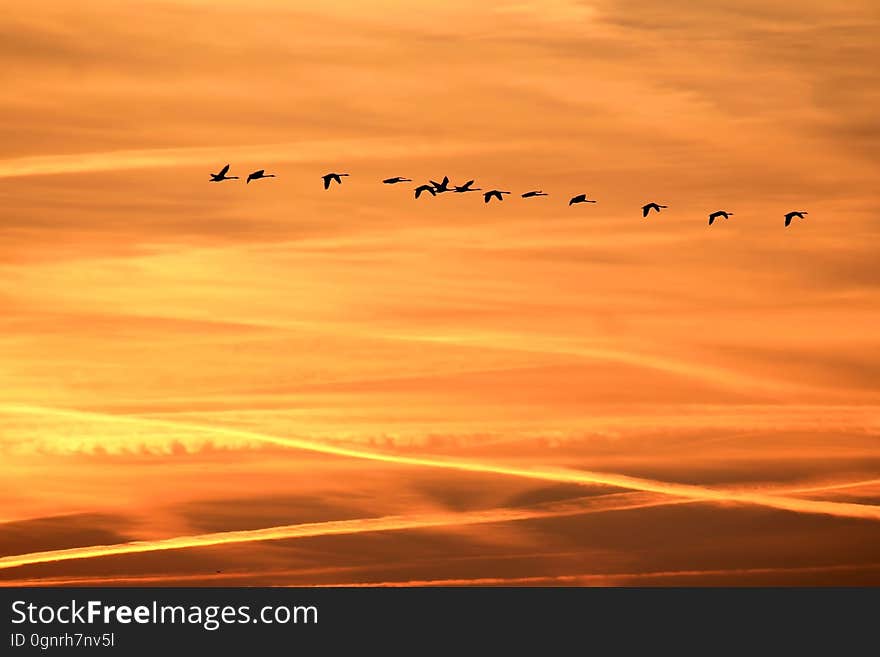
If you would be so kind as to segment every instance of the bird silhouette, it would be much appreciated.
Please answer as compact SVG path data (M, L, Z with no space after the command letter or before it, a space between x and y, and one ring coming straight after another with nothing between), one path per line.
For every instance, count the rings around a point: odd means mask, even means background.
M534 190L522 194L521 197L524 198L529 198L541 196L548 196L548 194L540 190Z
M581 194L571 198L569 202L569 206L579 203L596 203L596 200L591 200L587 199L587 194Z
M481 191L481 188L473 188L474 180L470 180L462 185L458 186L454 186L454 192L458 193L462 193L476 191Z
M341 177L348 176L351 174L345 173L329 173L321 177L323 180L323 185L325 190L329 189L331 182L335 181L338 184L342 184Z
M791 223L794 218L802 218L800 219L806 218L803 216L809 213L806 211L792 211L785 214L785 226L788 227Z
M230 165L228 164L221 169L219 173L215 174L210 174L211 178L210 182L220 182L225 180L236 179L239 177L235 176L228 176L225 174L229 171Z
M448 176L444 176L443 180L439 183L433 180L428 181L434 186L434 191L437 193L441 193L445 192L450 191L448 187L449 183L449 179Z
M402 177L394 177L381 180L385 184L395 184L403 182L411 182L411 179L406 178Z
M418 199L420 195L424 192L429 192L432 196L436 196L436 192L434 186L427 184L423 184L415 189L415 198Z
M248 175L246 182L247 185L252 180L257 180L262 178L275 177L275 174L266 174L264 170L257 170Z
M711 226L716 218L722 217L726 219L735 213L724 211L717 211L709 214L709 225Z
M483 194L484 200L485 203L489 203L493 197L499 201L503 201L503 194L509 194L512 192L499 190L491 190Z
M647 217L652 209L659 213L661 209L669 207L665 205L660 205L654 202L652 202L645 205L641 207L643 217Z

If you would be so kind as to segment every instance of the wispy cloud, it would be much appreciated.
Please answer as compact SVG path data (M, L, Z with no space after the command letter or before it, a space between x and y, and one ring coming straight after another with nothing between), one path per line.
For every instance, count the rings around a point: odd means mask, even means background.
M840 517L880 520L880 506L791 498L754 491L735 491L653 480L611 473L566 470L561 468L523 467L502 464L372 451L316 441L278 436L223 427L208 427L167 420L142 420L131 418L130 423L199 431L335 456L401 465L499 475L580 485L603 485L706 502L751 504L800 513L825 514ZM46 414L46 409L10 405L9 409L27 413ZM52 410L59 415L82 416L77 411Z

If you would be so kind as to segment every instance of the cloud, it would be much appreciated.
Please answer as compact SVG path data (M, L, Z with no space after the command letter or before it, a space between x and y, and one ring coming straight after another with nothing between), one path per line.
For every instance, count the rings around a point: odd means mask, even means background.
M750 504L799 513L824 514L840 517L880 520L880 506L792 498L753 491L729 491L700 486L653 480L613 473L578 471L538 466L522 467L502 464L374 451L296 438L290 438L222 427L208 427L164 420L145 420L132 418L125 420L134 424L188 430L336 456L407 466L475 473L491 474L568 484L609 486L706 502ZM51 410L19 406L8 406L4 408L26 413L66 415L73 417L89 415L73 411Z

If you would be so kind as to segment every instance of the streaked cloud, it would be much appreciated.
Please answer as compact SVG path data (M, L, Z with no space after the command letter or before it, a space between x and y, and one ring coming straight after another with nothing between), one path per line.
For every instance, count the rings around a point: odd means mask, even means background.
M132 4L100 0L88 7L53 1L15 7L0 29L0 181L0 482L0 517L16 538L34 521L28 553L110 548L104 557L23 564L13 576L42 581L308 583L530 583L873 582L877 492L865 482L877 479L879 286L874 245L880 236L877 98L878 13L875 3L641 0L446 2L420 6L401 0L319 6L278 0L147 0ZM683 502L614 513L511 518L527 499L553 503L610 489ZM378 184L390 175L465 180L518 192L541 187L549 198L486 205L464 194L414 201L411 189ZM256 184L208 184L207 175L229 162L238 176L263 167L279 177ZM319 176L332 169L352 173L343 186L324 192ZM129 542L189 547L114 554ZM567 207L566 198L583 191L600 200L593 208ZM650 199L670 207L645 221L638 208ZM806 208L809 218L785 230L782 213ZM736 215L709 229L705 214L721 207Z

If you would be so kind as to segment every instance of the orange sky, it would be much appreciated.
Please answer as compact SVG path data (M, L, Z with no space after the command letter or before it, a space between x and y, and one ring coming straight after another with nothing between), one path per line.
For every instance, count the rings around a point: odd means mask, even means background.
M880 10L875 2L716 0L700 3L637 0L405 3L168 0L17 5L0 18L0 412L0 582L198 584L508 583L513 584L880 584L880 364L877 190L880 186L880 73ZM512 190L505 202L484 205L477 194L412 199L411 187L378 184L394 175ZM228 161L235 176L263 167L279 177L251 184L206 182ZM324 192L319 176L331 170L350 172L343 185ZM645 221L638 208L652 199L671 207ZM736 215L709 228L705 215L719 208ZM599 203L568 208L567 198L583 191ZM782 214L802 208L811 214L785 229ZM528 189L544 189L549 198L518 199Z

